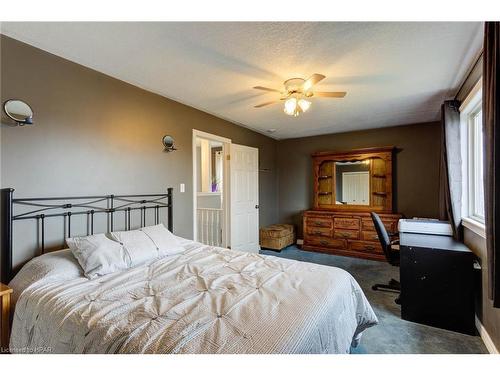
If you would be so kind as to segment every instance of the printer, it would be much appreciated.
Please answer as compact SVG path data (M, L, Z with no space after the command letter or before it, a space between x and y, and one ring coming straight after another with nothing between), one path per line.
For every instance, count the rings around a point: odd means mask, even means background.
M449 222L445 221L440 221L436 219L422 218L414 218L412 219L400 219L398 223L398 228L399 232L424 234L435 235L452 236L453 232L452 228Z

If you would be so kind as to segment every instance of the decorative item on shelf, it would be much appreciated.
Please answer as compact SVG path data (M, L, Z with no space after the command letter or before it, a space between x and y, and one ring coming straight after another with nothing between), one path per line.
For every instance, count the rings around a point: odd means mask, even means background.
M5 113L9 118L15 122L17 126L33 125L33 111L29 105L22 100L14 99L10 99L3 103L3 109Z
M166 135L162 137L162 142L164 146L164 151L167 152L171 152L177 150L174 145L174 140L170 135Z
M211 188L211 192L216 193L214 192L219 192L219 186L220 180L215 177L212 177Z

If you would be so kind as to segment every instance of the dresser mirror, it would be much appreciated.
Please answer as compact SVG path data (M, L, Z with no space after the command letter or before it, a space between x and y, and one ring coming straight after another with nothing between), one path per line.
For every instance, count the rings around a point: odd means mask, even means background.
M348 204L355 205L370 205L370 160L365 160L363 161L343 161L335 162L335 205L339 204L344 205Z

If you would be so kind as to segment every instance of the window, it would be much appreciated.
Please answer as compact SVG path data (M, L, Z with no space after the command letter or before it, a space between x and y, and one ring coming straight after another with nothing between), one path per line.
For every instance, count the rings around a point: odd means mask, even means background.
M462 179L463 183L462 188L463 193L462 198L463 205L462 210L462 222L465 227L484 237L484 210L483 152L484 153L482 125L482 111L481 82L479 82L465 101L460 108L461 116L461 133L462 155Z
M484 223L484 193L483 170L483 153L482 110L482 106L480 102L468 115L468 181L468 189L469 217L482 223Z

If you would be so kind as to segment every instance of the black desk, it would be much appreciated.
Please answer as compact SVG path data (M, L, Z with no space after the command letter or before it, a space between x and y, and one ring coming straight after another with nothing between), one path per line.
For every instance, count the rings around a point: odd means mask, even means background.
M474 291L474 254L463 244L447 236L400 233L400 243L401 313L403 319L468 334L475 334Z

